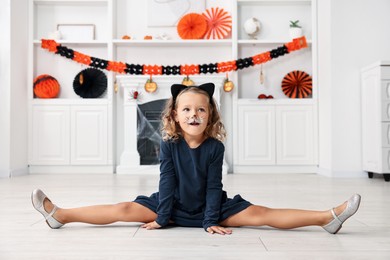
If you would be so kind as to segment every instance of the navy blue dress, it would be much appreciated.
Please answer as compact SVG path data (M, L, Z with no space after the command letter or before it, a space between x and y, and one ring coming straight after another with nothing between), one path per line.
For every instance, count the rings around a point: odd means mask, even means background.
M159 192L153 193L150 197L144 196L138 196L134 201L148 208L157 214L156 222L162 226L166 226L171 221L180 226L199 227L203 227L206 231L208 227L219 225L218 223L239 212L247 208L251 203L243 199L240 195L236 195L233 199L227 198L227 194L222 188L222 169L224 154L224 145L219 141L213 138L207 138L198 148L190 148L184 139L182 138L177 141L162 141L160 145L160 173Z

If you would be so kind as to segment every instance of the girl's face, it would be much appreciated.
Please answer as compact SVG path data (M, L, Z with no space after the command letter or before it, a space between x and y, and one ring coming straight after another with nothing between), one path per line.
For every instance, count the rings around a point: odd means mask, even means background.
M179 123L184 136L184 138L188 137L195 138L193 137L203 138L203 134L207 126L209 118L209 100L207 96L202 94L189 92L185 92L178 97L176 110L174 112L175 117L175 121Z

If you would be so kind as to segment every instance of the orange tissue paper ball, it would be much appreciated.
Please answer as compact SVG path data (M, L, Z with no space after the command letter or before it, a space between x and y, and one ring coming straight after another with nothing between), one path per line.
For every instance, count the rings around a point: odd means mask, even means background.
M60 86L57 80L53 77L47 74L42 74L35 78L33 88L34 86L34 93L36 97L43 98L56 98L58 95L60 91Z

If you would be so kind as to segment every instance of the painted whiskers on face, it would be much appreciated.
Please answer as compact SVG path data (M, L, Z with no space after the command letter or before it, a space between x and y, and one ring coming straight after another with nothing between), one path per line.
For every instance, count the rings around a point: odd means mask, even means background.
M192 118L187 117L185 120L185 124L186 123L189 125L199 125L203 123L204 119L205 118L190 117Z

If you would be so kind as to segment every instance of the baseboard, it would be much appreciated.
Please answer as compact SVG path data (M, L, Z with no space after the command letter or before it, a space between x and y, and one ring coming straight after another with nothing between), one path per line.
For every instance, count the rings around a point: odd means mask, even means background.
M14 177L27 175L29 174L29 170L28 167L26 167L22 168L13 170L11 170L10 175L10 177Z
M317 174L320 175L333 178L367 178L367 173L362 171L336 171L328 169L322 168L318 168L317 170Z
M29 167L29 173L32 174L113 174L114 172L114 166L112 165L96 166L51 166L47 165L43 166L38 166L34 165Z
M27 175L29 174L28 168L26 167L24 168L17 169L6 171L0 171L0 178L8 178Z
M313 173L313 174L317 172L317 166L312 165L304 166L301 165L297 166L287 165L289 166L279 166L281 165L275 166L248 166L237 165L233 166L233 173L236 174L282 174L309 173Z
M9 178L10 176L10 172L8 171L3 170L1 171L0 172L0 178Z

